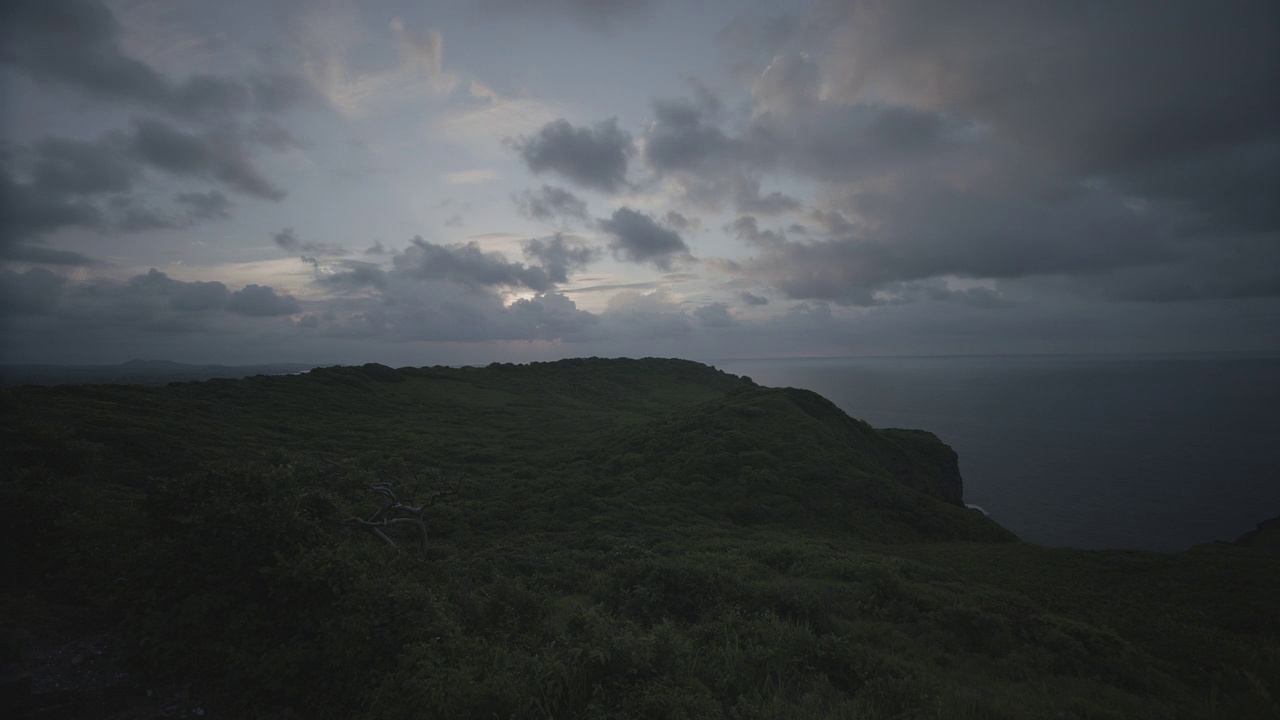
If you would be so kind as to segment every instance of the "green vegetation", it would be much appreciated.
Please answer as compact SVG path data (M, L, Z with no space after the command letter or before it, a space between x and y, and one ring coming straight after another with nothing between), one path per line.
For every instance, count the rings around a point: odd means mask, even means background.
M42 626L57 623L47 606L76 607L118 638L126 662L142 677L192 681L214 709L237 718L264 712L322 718L1274 718L1280 712L1280 554L1266 545L1201 547L1178 555L1048 549L1025 543L961 503L955 454L928 432L872 429L807 390L769 389L688 361L592 359L481 368L327 368L300 375L144 387L72 386L3 390L0 572L10 580L0 607L0 647L12 660ZM461 491L424 511L431 540L423 557L413 527L388 527L399 553L347 519L377 510L370 483L395 477L397 492L429 498L434 471L466 471Z

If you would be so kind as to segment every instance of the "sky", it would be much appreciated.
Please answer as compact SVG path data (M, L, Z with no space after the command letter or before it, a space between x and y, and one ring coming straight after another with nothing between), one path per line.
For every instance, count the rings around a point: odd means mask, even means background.
M0 363L98 364L137 358L227 364L282 362L432 365L623 355L695 358L1226 351L1280 353L1280 6L1272 0L866 0L795 2L636 0L111 0L9 0L0 7Z

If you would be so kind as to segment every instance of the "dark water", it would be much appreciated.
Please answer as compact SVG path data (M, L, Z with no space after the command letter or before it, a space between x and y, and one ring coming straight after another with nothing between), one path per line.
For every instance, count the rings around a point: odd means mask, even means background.
M761 385L803 387L824 395L852 415L879 427L921 428L934 432L959 452L966 499L1027 541L1053 546L1177 551L1199 543L1236 538L1266 518L1280 515L1280 358L1172 356L1055 356L761 360L720 361L712 363L729 372L748 375Z

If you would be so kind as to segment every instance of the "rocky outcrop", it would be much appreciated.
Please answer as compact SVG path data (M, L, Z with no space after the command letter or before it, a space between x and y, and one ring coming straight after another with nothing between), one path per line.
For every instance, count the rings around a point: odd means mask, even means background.
M1280 516L1260 522L1255 529L1244 534L1235 543L1236 545L1273 550L1280 550Z

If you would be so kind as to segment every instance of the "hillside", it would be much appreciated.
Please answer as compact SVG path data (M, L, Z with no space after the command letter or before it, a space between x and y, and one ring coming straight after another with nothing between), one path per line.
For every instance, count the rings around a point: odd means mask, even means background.
M44 651L94 640L104 663L126 674L77 694L20 696L27 711L48 713L55 706L136 718L200 710L208 717L626 717L1263 718L1280 712L1280 555L1267 544L1204 547L1178 555L1051 550L1024 543L963 503L958 459L928 431L872 428L809 391L771 388L688 361L591 359L481 368L323 368L301 375L140 386L25 387L2 390L0 505L4 576L15 579L1 600L4 662L27 668L38 691ZM369 530L379 511L378 492L423 508L427 548L410 520ZM152 707L145 690L189 685L174 707Z
M0 386L82 384L87 383L114 384L161 385L173 382L206 380L216 378L240 378L261 374L272 375L304 372L311 369L312 365L285 363L239 366L185 364L167 361L152 361L135 359L116 365L63 366L59 365L0 365Z

